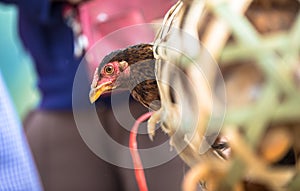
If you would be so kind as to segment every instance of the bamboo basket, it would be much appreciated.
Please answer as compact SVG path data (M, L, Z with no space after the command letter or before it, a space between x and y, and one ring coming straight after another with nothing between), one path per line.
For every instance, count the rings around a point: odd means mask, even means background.
M170 137L170 142L178 151L183 160L192 167L187 174L183 183L183 191L195 191L200 181L203 190L234 190L238 191L247 190L283 190L300 191L300 167L299 163L300 149L300 16L299 8L300 2L296 0L213 0L206 1L198 0L181 0L173 7L165 17L163 26L157 36L154 43L154 51L157 59L156 68L162 104L162 108L152 116L148 123L150 127L160 120L164 130ZM205 142L208 123L214 124L215 118L212 117L213 103L218 105L214 99L223 82L226 96L222 103L225 111L220 132L215 129L219 137L226 137L231 151L230 157L226 159L216 153L212 147L201 153L201 148ZM213 64L209 65L204 79L196 71L197 64L209 61L200 53L204 49L208 52L218 67L210 70ZM295 162L287 166L282 166L280 162L292 149ZM182 71L187 78L183 78L174 70L174 65ZM196 43L192 44L184 34L188 34L194 38ZM166 82L172 84L172 88L178 91L178 95L174 95ZM217 78L216 71L220 72L222 78ZM188 54L191 59L187 59L182 53ZM173 51L179 49L181 53ZM175 47L173 50L167 47ZM208 145L213 144L207 141Z

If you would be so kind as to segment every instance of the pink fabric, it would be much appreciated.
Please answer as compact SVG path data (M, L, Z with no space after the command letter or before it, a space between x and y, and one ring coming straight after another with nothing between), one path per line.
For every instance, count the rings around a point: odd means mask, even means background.
M156 19L162 18L169 9L177 0L93 0L79 6L80 19L83 32L88 40L88 52L86 57L93 70L99 63L103 56L112 51L118 49L131 45L143 42L146 43L153 41L155 33L153 29L148 25L137 26L137 24L149 23ZM122 31L116 32L118 29L122 29ZM126 29L127 26L134 26Z

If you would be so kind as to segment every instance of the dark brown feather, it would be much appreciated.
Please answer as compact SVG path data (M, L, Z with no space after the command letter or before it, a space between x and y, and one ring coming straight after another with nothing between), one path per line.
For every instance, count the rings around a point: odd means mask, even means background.
M130 79L128 82L128 87L130 91L131 89L131 94L134 98L145 106L153 110L158 110L160 107L160 98L157 84L155 76L155 59L147 59L135 63L134 65L131 65L130 70Z
M159 102L160 98L157 83L155 77L155 61L152 49L152 45L148 44L139 44L137 45L131 46L125 49L115 51L107 55L102 61L99 66L99 73L102 67L106 64L111 62L118 61L118 62L125 61L127 62L130 68L130 77L127 82L128 86L127 88L131 91L131 95L138 101L145 106L153 110L157 110L161 107Z
M149 59L154 59L154 57L152 49L153 46L150 44L137 44L139 45L134 45L124 49L114 51L104 57L99 66L99 70L98 71L106 64L115 61L120 61L118 62L124 61L128 62L129 66L139 61Z

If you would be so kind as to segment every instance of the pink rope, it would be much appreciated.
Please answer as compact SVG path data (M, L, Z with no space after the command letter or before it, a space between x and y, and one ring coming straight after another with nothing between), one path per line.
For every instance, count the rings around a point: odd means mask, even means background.
M143 166L138 152L136 138L138 129L140 124L144 121L151 117L151 116L153 112L149 112L145 114L144 114L138 118L131 130L130 134L129 143L130 152L132 157L133 162L135 171L135 175L138 186L140 191L148 191L147 185L144 172Z

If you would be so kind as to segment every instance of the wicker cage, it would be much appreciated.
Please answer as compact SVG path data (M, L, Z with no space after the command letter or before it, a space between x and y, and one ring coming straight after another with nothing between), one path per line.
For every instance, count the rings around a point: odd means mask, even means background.
M154 49L157 60L157 75L162 102L162 108L152 116L149 122L150 126L161 120L164 130L171 136L171 145L175 147L184 161L190 165L191 169L187 174L183 183L183 190L188 191L196 190L198 183L202 182L202 189L217 190L300 190L299 158L300 154L300 16L300 3L296 0L212 0L207 1L193 0L181 0L173 7L165 17L164 24L156 38ZM217 93L220 79L216 79L215 71L206 75L207 80L211 80L209 88L194 70L198 62L206 62L203 57L194 54L195 50L181 32L176 33L172 28L177 28L192 36L197 40L199 52L204 47L218 65L226 91L226 111L219 136L225 136L231 151L231 156L227 159L217 157L211 148L205 153L200 154L199 150L203 142L205 130L209 121L214 119L210 117L212 108L210 95L213 88ZM190 91L186 79L181 79L170 65L162 63L166 60L174 64L182 70L195 85L196 90ZM166 46L180 46L182 52L189 54L196 62L192 63L181 54L176 54ZM184 100L173 98L172 91L162 81L173 83L173 88L178 90ZM292 161L290 165L283 166L281 161L288 153L292 153ZM185 121L190 121L196 119L196 131L191 138L187 140L189 133L195 130ZM184 105L180 115L178 104ZM174 38L178 44L174 45Z

